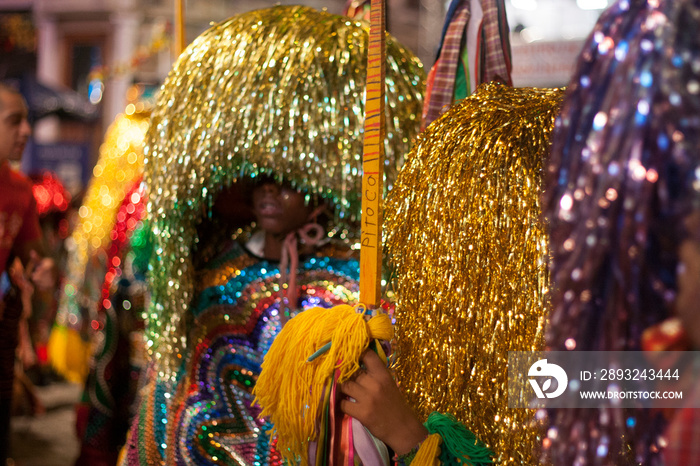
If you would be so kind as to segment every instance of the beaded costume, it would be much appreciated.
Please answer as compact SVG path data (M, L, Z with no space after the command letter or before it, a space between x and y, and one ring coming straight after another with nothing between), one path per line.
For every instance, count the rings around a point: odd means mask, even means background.
M142 406L140 422L144 428L134 432L139 447L129 451L129 464L138 464L137 455L146 458L146 464L157 464L158 458L147 447L154 444L164 456L166 444L173 464L184 464L188 459L198 464L279 464L281 457L266 432L271 426L258 419L259 409L253 405L251 391L259 374L263 356L282 327L280 317L284 310L279 287L280 276L279 263L254 256L236 241L228 249L211 260L197 275L196 295L191 309L193 324L188 337L193 350L176 377L176 389L160 381L148 385L144 397L155 402ZM312 256L300 259L300 268L297 278L301 294L296 309L305 309L317 306L328 307L357 300L359 267L357 260L347 258L348 254L327 246ZM173 407L166 411L156 409L165 402ZM174 393L172 401L163 398L166 392ZM220 463L214 458L229 458Z
M359 218L363 104L368 32L359 22L304 7L278 7L238 15L205 31L183 52L164 84L152 118L146 153L146 178L154 243L149 279L151 302L147 315L147 346L151 359L150 372L124 458L125 464L279 464L281 459L263 421L258 421L251 394L265 352L280 328L280 265L250 253L243 243L233 242L209 260L197 224L216 221L212 206L220 192L240 180L270 175L310 196L317 194L333 207L333 227L329 229L326 245L315 255L301 258L297 274L298 308L330 306L356 299L359 264L348 255L356 237L355 224ZM391 38L387 39L387 124L394 136L386 143L387 185L391 186L398 164L418 131L423 74L420 62Z

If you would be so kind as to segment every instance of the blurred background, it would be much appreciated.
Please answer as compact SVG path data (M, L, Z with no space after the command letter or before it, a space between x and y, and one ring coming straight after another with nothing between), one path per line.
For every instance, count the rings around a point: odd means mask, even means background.
M23 169L27 173L48 169L56 173L72 195L80 192L90 177L106 127L125 107L129 100L128 91L136 83L144 94L153 93L167 74L175 58L171 47L174 33L175 0L0 0L0 80L17 79L30 104L34 128L33 140L25 155ZM573 70L576 55L598 16L611 0L506 0L513 55L513 77L515 86L557 87L565 85ZM433 63L448 2L444 0L388 0L388 30L423 60L427 70ZM184 5L185 41L189 43L212 23L223 20L237 13L278 4L304 4L335 13L343 12L347 0L185 0Z
M50 172L55 178L38 179L36 189L46 189L54 201L59 197L61 220L54 227L63 241L71 229L65 226L71 217L66 213L76 210L93 175L98 176L102 169L98 162L107 129L120 114L139 115L138 105L151 99L168 73L175 59L176 0L0 0L0 80L14 82L28 102L33 133L22 161L22 171L27 174ZM505 0L511 38L514 82L515 86L558 87L567 85L584 41L601 13L613 0ZM76 405L83 388L80 384L49 378L35 381L37 401L29 397L31 406L19 406L13 420L12 458L7 465L44 466L72 465L80 450L75 430ZM387 0L387 29L423 61L426 71L434 64L449 0ZM184 0L184 42L189 43L212 24L226 19L235 14L278 4L302 4L341 14L349 0Z

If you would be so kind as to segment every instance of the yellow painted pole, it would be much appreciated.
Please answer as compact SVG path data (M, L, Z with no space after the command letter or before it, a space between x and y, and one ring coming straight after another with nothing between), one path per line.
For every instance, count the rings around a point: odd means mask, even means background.
M361 237L360 268L360 302L372 309L379 305L381 296L383 190L383 180L385 125L385 15L384 0L372 0L371 3L365 110L363 158Z
M175 0L175 40L173 46L173 50L174 58L178 58L184 49L186 44L185 39L184 0Z

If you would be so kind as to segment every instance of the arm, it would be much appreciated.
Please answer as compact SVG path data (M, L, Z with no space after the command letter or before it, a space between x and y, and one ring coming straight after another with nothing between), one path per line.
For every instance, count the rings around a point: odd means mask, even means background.
M57 286L58 280L58 268L53 258L43 256L43 249L39 241L34 241L25 243L18 248L17 255L21 260L25 267L26 275L31 281L38 291L44 292L52 290Z
M13 248L13 252L22 262L27 275L40 293L50 291L56 287L58 280L58 272L57 267L53 259L48 257L43 242L43 236L36 207L36 203L30 191L29 196L29 202L26 206L22 220Z
M32 312L32 305L31 298L34 291L34 287L30 281L26 277L24 268L19 258L15 258L13 262L8 269L8 271L13 283L19 288L21 298L22 310L18 326L18 335L17 354L26 368L32 365L36 362L36 356L33 349L28 326L28 320L31 316Z

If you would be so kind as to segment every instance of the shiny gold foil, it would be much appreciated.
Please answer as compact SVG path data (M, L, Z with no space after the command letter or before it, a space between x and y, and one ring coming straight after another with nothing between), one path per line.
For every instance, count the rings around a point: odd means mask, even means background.
M368 32L366 26L346 18L298 6L282 6L240 14L205 31L182 53L161 89L147 142L146 177L150 192L149 211L157 244L150 280L153 304L148 317L148 343L156 359L167 359L170 370L186 344L183 320L193 294L193 276L190 250L196 239L195 225L208 211L218 191L241 177L272 174L307 192L320 194L334 206L335 222L349 224L359 219L362 151ZM397 170L419 129L424 73L418 58L388 36L386 73L387 113L386 169L387 187L393 182ZM350 228L339 234L352 236Z
M425 419L433 410L454 414L495 452L498 464L536 464L540 430L532 410L507 408L507 352L544 350L543 334L547 312L547 238L540 217L541 170L549 149L549 137L564 92L554 89L512 88L496 84L480 86L476 93L454 106L426 129L409 155L386 202L386 243L395 270L397 379L412 405Z

